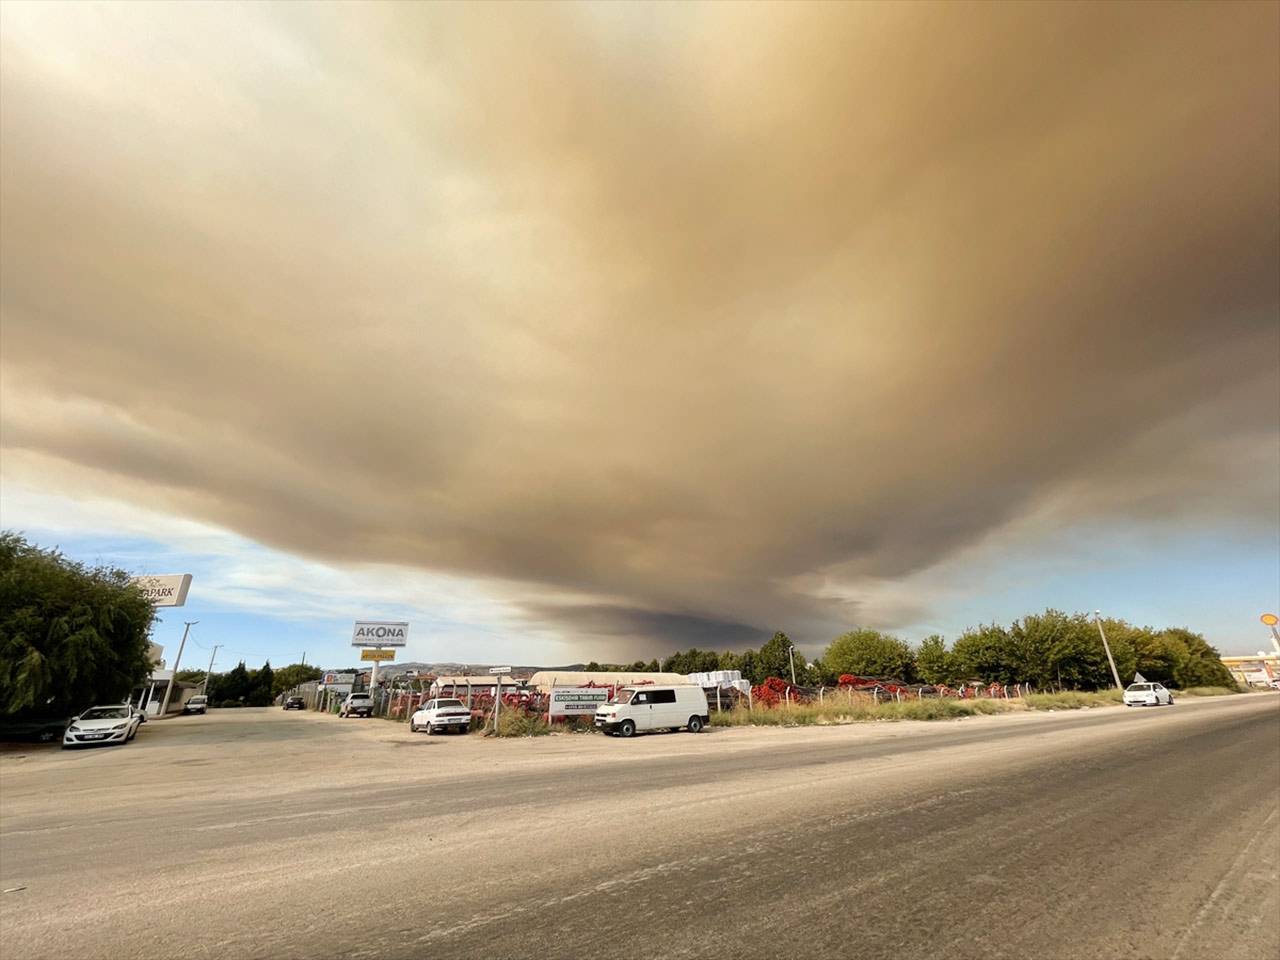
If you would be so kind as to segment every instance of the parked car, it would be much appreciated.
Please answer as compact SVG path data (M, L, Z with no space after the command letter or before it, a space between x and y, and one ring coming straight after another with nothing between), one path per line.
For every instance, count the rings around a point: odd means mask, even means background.
M694 733L700 732L709 722L709 710L704 689L694 685L678 686L650 686L621 688L611 701L597 709L594 719L595 726L606 733L629 737L640 731L667 729L674 731L685 728Z
M370 693L352 693L347 696L340 707L339 717L361 716L368 717L372 715L373 703Z
M306 706L304 698L300 696L291 696L284 699L283 710L289 710L293 709L304 710Z
M0 742L25 742L52 743L63 736L70 722L70 718L64 717L24 718L0 717Z
M63 736L63 748L128 742L136 736L141 720L140 712L128 704L91 707L72 719Z
M429 735L438 731L467 733L470 725L471 713L462 700L449 698L439 698L425 702L410 718L410 729L413 733L424 729Z
M202 715L206 713L207 709L207 697L203 695L197 695L190 698L184 705L182 710L183 714L198 714Z
M1171 692L1159 683L1144 682L1130 684L1123 693L1123 701L1126 706L1157 705L1165 704L1172 705L1174 701Z

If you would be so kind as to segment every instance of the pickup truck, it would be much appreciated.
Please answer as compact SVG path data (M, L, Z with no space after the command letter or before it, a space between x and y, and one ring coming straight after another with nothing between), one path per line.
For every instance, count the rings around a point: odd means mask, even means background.
M348 695L341 705L338 716L342 717L361 716L370 718L373 708L373 702L369 693L353 693Z

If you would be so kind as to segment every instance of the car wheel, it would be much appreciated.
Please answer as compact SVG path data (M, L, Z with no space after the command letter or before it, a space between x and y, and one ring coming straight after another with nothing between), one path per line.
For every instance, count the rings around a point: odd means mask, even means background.
M689 732L694 733L699 733L703 727L703 723L701 717L697 716L691 716L687 725Z
M618 734L625 738L628 738L634 735L636 731L636 726L634 721L628 719L620 723L618 727Z
M411 718L409 726L411 733L417 733L418 729L416 724Z
M1174 699L1171 695L1167 701L1167 705L1172 706L1174 703Z
M434 735L435 731L435 727L432 723L428 722L426 726L426 732L428 736Z

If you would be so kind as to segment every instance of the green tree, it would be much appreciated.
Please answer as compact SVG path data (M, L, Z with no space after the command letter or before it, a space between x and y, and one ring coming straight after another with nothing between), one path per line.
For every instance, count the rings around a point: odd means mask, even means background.
M1179 688L1197 686L1222 686L1234 689L1237 685L1226 666L1221 661L1219 651L1207 642L1203 636L1185 628L1168 628L1159 635L1169 644L1180 644L1187 654L1174 671L1174 681Z
M215 674L210 677L207 689L208 695L211 701L216 703L228 700L241 701L247 700L253 688L251 676L242 660L231 670L223 674Z
M267 706L273 701L274 673L268 659L263 667L252 674L250 691L246 702L251 706Z
M944 638L937 634L926 637L916 654L916 673L919 680L932 685L956 683L960 679L952 653L946 649Z
M312 665L296 664L290 664L275 671L272 689L273 696L277 696L307 682L319 680L323 673L321 669Z
M791 680L791 655L792 643L784 632L777 632L754 655L751 666L752 672L749 677L745 668L742 675L754 685L762 683L769 677L776 677ZM806 665L803 657L797 650L794 655L797 679Z
M1009 664L1011 647L1008 632L995 623L966 630L954 643L952 651L958 680L980 679L989 682L1018 682Z
M207 671L197 669L179 670L175 675L175 680L182 682L193 683L203 683Z
M914 657L908 644L900 639L871 629L860 629L845 633L831 642L822 658L826 670L837 676L846 673L864 676L892 678L910 681L914 679Z
M0 713L54 716L70 714L95 703L121 702L151 672L149 633L155 616L154 608L131 583L126 571L101 567L91 568L68 559L56 551L41 549L14 532L0 533Z

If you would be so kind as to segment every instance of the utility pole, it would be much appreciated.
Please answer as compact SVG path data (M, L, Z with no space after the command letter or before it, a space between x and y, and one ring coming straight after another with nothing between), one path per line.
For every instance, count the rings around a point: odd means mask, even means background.
M199 621L185 622L184 631L178 652L173 665L171 677L166 688L159 717L164 719L171 696L174 682L190 627Z
M207 685L217 651L222 645L215 645L212 649L209 665L202 686L202 694L207 694Z
M1121 683L1115 663L1104 631L1101 619L1100 610L1095 610L1095 619L1102 641L1114 680L1117 689L1123 691L1123 687Z
M306 667L306 653L307 652L303 651L301 661L301 666Z

